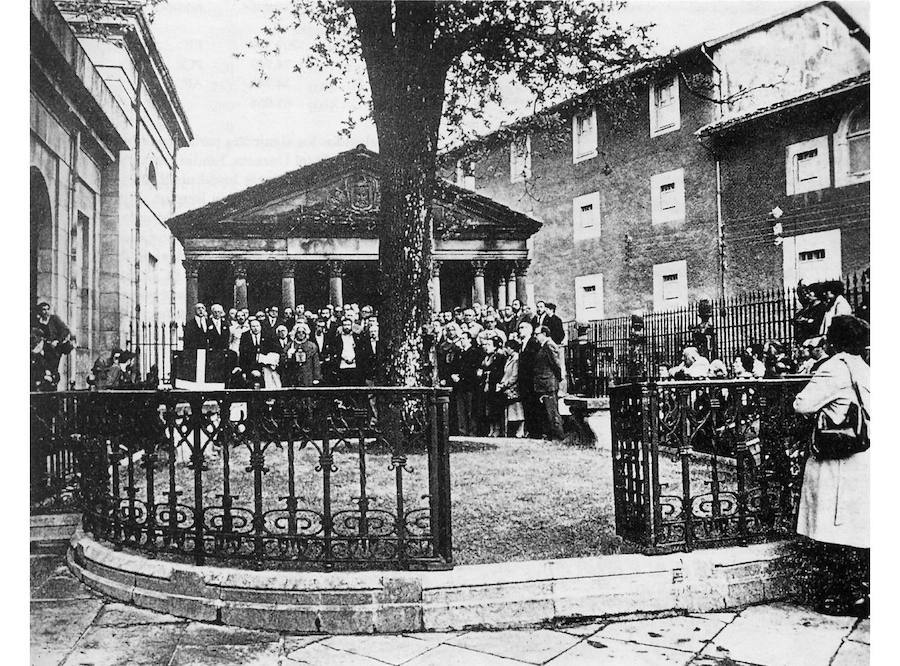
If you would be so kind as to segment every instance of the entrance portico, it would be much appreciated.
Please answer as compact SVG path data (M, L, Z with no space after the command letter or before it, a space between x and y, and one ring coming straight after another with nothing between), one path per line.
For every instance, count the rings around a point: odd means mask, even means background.
M378 304L378 240L375 226L380 199L375 154L361 146L173 218L168 224L184 246L188 302L215 302L258 310L270 305L319 307L327 303L338 305L350 302ZM432 207L435 239L431 270L432 303L437 310L478 303L502 306L516 298L527 300L528 238L540 228L540 222L480 195L441 180Z

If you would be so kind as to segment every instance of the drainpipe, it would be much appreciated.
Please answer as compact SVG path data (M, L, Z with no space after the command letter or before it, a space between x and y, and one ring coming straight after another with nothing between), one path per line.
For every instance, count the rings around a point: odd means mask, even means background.
M73 288L74 275L73 248L73 231L77 231L77 201L78 165L81 141L81 132L77 130L71 135L70 144L70 167L68 195L68 223L66 233L66 321L71 330L75 331L76 335L81 333L77 327L78 323L73 321L74 313L74 297L78 294ZM67 382L70 385L63 388L69 388L74 381L74 365L72 358L73 354L66 354Z
M142 262L141 241L141 162L140 158L143 75L143 63L138 63L136 91L134 104L135 116L134 167L135 212L134 235L134 314L135 322L133 346L133 350L136 354L135 359L135 367L138 379L140 379L142 370L140 353L141 313L141 266Z
M170 236L170 297L170 322L176 321L176 301L175 272L177 256L176 255L176 238L169 230ZM172 168L171 216L174 216L176 211L177 177L177 162L178 140L176 137L173 145Z
M719 281L718 290L720 299L724 299L725 295L726 267L724 225L722 210L722 192L721 163L719 157L718 149L714 147L713 152L715 158L716 180L717 239L719 262ZM716 114L719 119L725 114L722 105L722 73L706 49L706 45L701 43L700 52L710 64L714 72L716 91L716 97L719 102L716 106Z

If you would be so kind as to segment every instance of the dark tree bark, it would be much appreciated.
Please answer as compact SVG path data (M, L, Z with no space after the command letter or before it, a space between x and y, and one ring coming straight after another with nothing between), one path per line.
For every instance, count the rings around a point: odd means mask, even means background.
M351 3L367 68L372 94L373 112L379 141L381 202L379 229L380 287L383 305L379 320L386 346L378 381L386 385L409 386L424 383L420 373L422 362L421 328L428 321L430 306L428 286L433 242L430 203L434 188L436 150L443 104L447 66L441 62L433 48L435 5L431 2L396 2L395 16L391 16L391 3L361 1Z

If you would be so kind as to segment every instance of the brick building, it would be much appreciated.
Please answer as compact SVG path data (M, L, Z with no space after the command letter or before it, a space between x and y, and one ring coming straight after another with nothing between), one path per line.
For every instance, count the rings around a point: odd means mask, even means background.
M30 181L31 273L30 296L32 303L46 300L76 335L75 351L61 364L62 386L84 387L84 378L95 358L129 342L129 330L135 319L167 321L184 317L182 250L164 221L174 213L178 151L194 138L170 76L155 45L146 19L137 4L120 2L102 23L104 35L86 28L86 17L52 0L30 0Z
M561 119L551 130L534 129L515 135L515 126L448 152L444 157L448 177L455 169L458 183L543 221L542 229L532 240L530 276L539 297L559 303L561 316L586 320L681 306L698 298L727 294L789 276L778 259L786 250L793 266L794 248L820 256L821 248L804 249L817 238L805 236L839 227L854 229L842 232L842 273L868 264L868 190L860 174L853 175L853 186L792 193L786 189L786 168L806 140L824 136L834 145L841 121L849 124L848 107L868 95L868 36L837 2L817 2L684 50L604 89L583 94L545 112ZM774 245L773 221L764 219L780 201L784 205L783 246ZM847 205L857 212L851 220L841 207ZM768 232L769 246L756 241ZM535 127L526 120L518 127Z

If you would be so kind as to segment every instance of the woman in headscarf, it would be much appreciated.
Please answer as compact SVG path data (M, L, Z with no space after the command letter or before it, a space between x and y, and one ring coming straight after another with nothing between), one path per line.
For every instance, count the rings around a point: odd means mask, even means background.
M832 319L826 338L835 354L817 368L809 384L795 397L794 410L801 414L815 415L816 427L810 455L806 463L800 500L797 532L819 543L820 551L831 570L822 582L830 588L822 591L823 611L844 614L848 612L868 614L869 510L869 468L868 431L870 408L870 368L861 356L869 343L869 329L866 323L851 315L838 315ZM823 431L846 423L857 415L853 428L860 433L853 441L864 443L852 453L834 456L825 451ZM853 564L857 564L857 571L852 571Z

